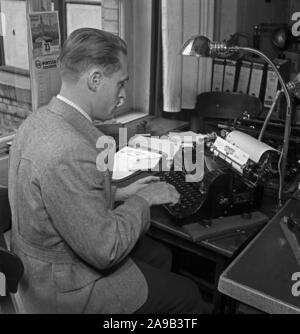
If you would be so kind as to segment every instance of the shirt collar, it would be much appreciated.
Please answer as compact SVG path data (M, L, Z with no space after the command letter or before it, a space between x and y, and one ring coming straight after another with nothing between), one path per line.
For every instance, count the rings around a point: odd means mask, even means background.
M92 122L92 120L90 116L81 108L76 104L68 99L64 97L59 94L56 97L60 100L64 102L75 109L80 113L87 119L91 122Z

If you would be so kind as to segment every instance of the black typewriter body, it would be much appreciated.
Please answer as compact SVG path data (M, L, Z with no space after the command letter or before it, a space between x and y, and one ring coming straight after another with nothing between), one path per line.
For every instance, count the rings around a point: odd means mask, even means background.
M173 205L163 205L168 213L177 224L182 225L194 222L198 222L224 216L229 216L249 212L259 208L261 204L263 193L263 187L250 187L244 183L242 179L231 170L223 166L218 168L212 168L208 168L206 162L204 176L202 181L198 182L187 182L185 171L161 171L154 174L160 177L161 181L165 181L173 185L181 195L180 203ZM210 166L213 162L209 161Z

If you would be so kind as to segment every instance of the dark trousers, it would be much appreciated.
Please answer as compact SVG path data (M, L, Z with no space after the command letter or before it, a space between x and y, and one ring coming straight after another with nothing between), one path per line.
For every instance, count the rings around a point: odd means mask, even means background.
M136 314L198 314L202 313L202 299L198 288L196 284L190 280L174 273L170 272L172 261L172 254L168 248L148 237L143 237L136 246L131 254L131 256L142 272L146 279L148 286L148 297L146 302L140 309L136 311Z

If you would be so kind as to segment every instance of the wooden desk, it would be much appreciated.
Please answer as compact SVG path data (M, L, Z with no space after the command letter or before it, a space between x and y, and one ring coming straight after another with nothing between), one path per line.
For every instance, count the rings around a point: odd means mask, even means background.
M292 293L292 287L296 282L292 282L292 275L300 271L300 269L293 252L280 226L281 219L292 214L296 217L300 217L300 191L288 202L248 246L232 263L221 276L218 287L219 291L239 301L249 305L264 312L275 314L300 314L300 297L294 297Z

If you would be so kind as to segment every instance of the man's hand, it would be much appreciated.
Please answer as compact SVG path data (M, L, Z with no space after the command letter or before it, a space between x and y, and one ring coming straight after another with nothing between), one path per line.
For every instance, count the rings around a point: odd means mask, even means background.
M116 201L124 201L130 197L136 194L143 198L148 202L150 206L155 205L167 204L168 203L175 204L179 202L180 196L175 187L165 182L161 182L159 177L150 176L139 180L124 188L118 188L116 192Z
M179 202L180 196L175 187L165 182L155 182L157 183L152 183L138 191L137 194L143 198L148 202L149 206L155 205L168 204L174 204L174 205Z
M122 188L118 188L116 191L115 198L116 196L116 201L124 201L130 197L131 196L135 195L138 191L142 189L151 183L160 181L159 177L150 176L145 178L140 179L137 181L126 187Z

